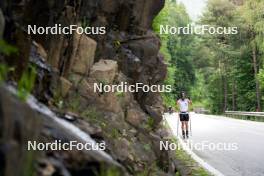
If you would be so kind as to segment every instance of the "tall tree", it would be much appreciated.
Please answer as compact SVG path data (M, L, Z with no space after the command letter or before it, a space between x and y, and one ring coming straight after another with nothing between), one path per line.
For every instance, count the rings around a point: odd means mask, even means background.
M260 68L261 58L262 56L263 58L263 44L264 18L263 14L264 2L260 0L247 0L245 4L241 10L241 13L245 22L245 24L247 24L246 28L249 36L249 46L251 50L252 63L254 72L255 85L256 89L255 88L256 94L256 109L260 112L262 108L261 105L261 97L260 86L258 76Z

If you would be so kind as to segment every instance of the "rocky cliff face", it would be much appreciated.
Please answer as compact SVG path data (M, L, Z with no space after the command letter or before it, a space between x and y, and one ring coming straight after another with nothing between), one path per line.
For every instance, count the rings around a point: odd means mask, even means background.
M159 123L162 119L163 106L161 97L159 93L148 93L140 92L136 94L130 93L95 93L93 89L94 83L100 83L117 84L121 82L132 84L139 82L149 85L162 84L166 74L166 66L159 52L160 44L159 38L155 35L151 29L152 20L162 8L165 0L121 0L117 1L111 0L63 0L57 1L45 0L41 1L29 0L10 1L4 0L0 2L0 35L3 28L4 39L18 48L18 54L7 57L0 57L2 61L16 68L14 73L10 79L17 81L29 63L37 67L38 75L33 94L42 102L48 105L64 118L68 114L74 114L75 125L88 133L96 139L104 139L107 143L107 152L117 161L121 163L125 173L131 175L144 172L151 174L165 175L170 172L171 164L167 153L159 151L159 142L163 137L160 133ZM81 26L106 26L106 35L81 35L76 33L72 35L29 35L25 33L28 24L40 26L53 26L58 23L67 26L73 24ZM5 23L1 18L1 9L4 15Z

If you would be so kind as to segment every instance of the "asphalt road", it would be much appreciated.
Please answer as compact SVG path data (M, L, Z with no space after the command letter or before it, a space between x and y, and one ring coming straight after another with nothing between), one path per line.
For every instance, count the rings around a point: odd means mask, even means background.
M188 141L184 141L194 148L192 151L206 162L226 176L264 176L264 122L256 122L240 120L217 116L197 114L191 113L191 117L192 135ZM169 124L172 128L177 129L177 114L167 116ZM179 128L179 135L180 133L180 126ZM175 118L175 121L171 120Z

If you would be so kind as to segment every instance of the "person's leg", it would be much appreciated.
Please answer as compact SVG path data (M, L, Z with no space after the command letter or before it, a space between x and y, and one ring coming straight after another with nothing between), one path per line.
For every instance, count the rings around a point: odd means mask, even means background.
M185 125L186 137L188 138L189 137L189 133L188 128L189 130L188 125L188 121L185 121Z
M181 127L183 140L185 138L184 125L184 120L183 122L184 118L183 114L180 113L179 116L180 114Z
M185 138L185 125L184 121L181 121L181 125L182 133L183 138Z
M182 131L182 136L184 140L186 135L185 132L185 121L184 123L185 119L185 114L180 114L181 127Z
M188 127L189 118L189 114L186 114L185 121L186 119L185 123L186 137L189 138L189 130L188 132L189 126Z

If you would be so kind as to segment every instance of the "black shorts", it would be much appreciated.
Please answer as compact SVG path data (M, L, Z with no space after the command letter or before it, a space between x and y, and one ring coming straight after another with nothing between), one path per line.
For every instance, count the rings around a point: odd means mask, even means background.
M187 113L182 113L178 114L180 115L180 121L189 121L189 114Z

